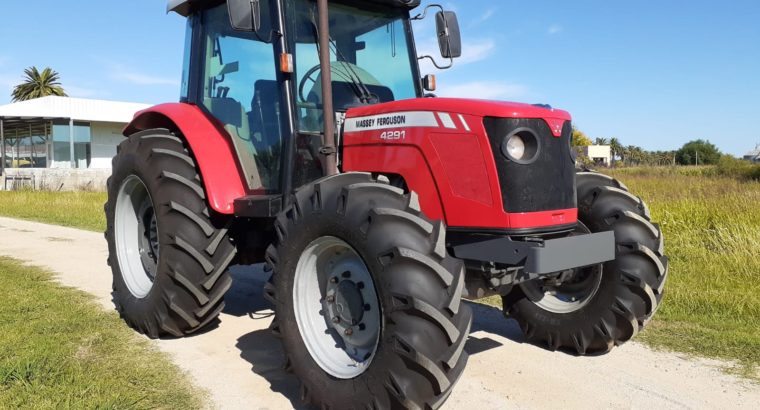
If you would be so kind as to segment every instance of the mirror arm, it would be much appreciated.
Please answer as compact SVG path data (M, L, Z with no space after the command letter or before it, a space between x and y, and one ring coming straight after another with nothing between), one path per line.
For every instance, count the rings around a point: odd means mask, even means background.
M430 4L424 9L422 13L415 16L411 18L412 21L425 19L427 15L429 9L434 8L438 8L442 13L444 10L443 6L439 4Z
M454 63L454 59L450 57L449 60L449 64L446 66L440 66L437 62L432 56L426 55L418 57L418 60L422 60L429 59L436 68L440 70L445 70L450 68L453 67Z

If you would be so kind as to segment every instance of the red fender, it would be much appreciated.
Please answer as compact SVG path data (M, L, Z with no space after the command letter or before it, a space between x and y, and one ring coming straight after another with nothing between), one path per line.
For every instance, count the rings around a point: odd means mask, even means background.
M124 129L124 135L128 136L140 131L157 128L166 128L179 132L186 141L194 155L199 168L209 204L213 210L221 214L232 215L234 211L234 200L246 196L245 180L238 164L238 160L228 134L216 120L206 114L198 106L182 103L171 103L160 105L138 112L131 123Z

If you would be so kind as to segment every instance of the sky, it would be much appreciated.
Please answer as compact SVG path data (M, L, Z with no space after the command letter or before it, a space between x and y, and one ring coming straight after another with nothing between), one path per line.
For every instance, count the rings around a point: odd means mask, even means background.
M575 124L592 138L618 137L624 145L637 145L649 150L675 150L691 139L708 139L725 152L740 156L760 142L760 75L760 1L650 0L624 1L617 0L525 1L448 0L442 4L458 13L463 39L463 54L452 69L440 72L423 63L423 73L438 73L438 95L550 104L572 113ZM25 66L52 67L61 74L63 84L70 96L149 103L178 101L185 23L181 16L165 14L165 0L134 0L126 3L109 0L78 0L74 2L42 0L34 2L2 2L0 12L4 17L0 26L0 104L9 103L11 87L19 82ZM419 51L437 54L432 20L414 23Z

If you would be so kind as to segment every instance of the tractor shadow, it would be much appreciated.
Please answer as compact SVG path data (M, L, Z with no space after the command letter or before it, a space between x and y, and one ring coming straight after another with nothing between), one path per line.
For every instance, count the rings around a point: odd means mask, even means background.
M241 336L237 340L236 346L240 352L240 357L251 364L253 372L267 380L272 391L286 397L295 409L312 409L300 401L300 385L295 376L284 371L285 357L280 341L267 329L260 329ZM230 268L234 284L225 299L227 304L223 313L239 317L248 316L255 320L267 320L271 319L272 305L263 298L263 287L269 277L260 264L255 266L239 266ZM473 322L470 335L464 349L472 356L503 346L503 343L488 336L493 335L502 337L518 343L524 343L524 336L515 321L505 319L500 308L469 302L465 302L473 311ZM479 333L480 338L471 334L483 331L486 335Z

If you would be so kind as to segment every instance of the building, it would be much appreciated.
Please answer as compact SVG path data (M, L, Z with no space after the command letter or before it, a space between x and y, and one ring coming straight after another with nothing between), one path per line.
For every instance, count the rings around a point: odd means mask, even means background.
M111 160L116 152L116 147L123 138L122 130L133 117L135 113L149 107L141 104L51 96L0 106L0 189L12 189L22 185L42 189L103 189L105 182L111 171Z
M747 153L743 158L745 160L750 161L754 163L760 163L760 144L756 145L755 149Z
M611 146L607 145L593 145L589 146L583 147L582 148L580 153L588 158L597 165L610 166L612 161L612 155Z

